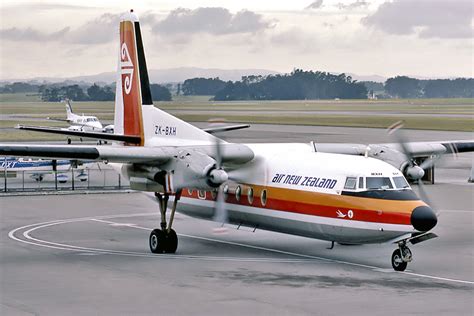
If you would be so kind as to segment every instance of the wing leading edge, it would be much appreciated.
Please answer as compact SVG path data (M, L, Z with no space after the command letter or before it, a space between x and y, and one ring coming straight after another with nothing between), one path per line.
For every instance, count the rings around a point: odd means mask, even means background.
M192 151L197 151L216 159L215 147L211 145L187 146L137 147L131 146L94 146L72 145L35 145L27 144L23 145L7 144L0 144L0 156L33 157L52 159L83 159L122 163L135 163L159 165L173 159L178 159L180 153ZM225 163L243 164L253 159L254 155L253 151L245 145L237 144L222 144L222 161Z

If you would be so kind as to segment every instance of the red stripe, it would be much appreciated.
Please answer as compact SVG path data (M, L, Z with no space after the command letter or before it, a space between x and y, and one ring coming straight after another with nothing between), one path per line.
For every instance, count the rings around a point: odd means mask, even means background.
M249 205L247 195L242 195L238 202L234 194L229 194L226 200L226 203L235 205L250 206L258 208L268 209L292 213L340 219L351 221L351 220L377 223L411 225L410 219L411 213L404 213L384 212L381 210L371 210L356 208L343 208L331 206L297 202L271 198L267 199L266 207L262 207L259 197L255 197L253 203ZM190 196L190 194L186 189L181 196L185 197L198 199L197 192L195 189ZM337 216L337 211L347 215L349 210L351 210L353 214L352 218L347 217L343 218ZM207 192L205 200L211 201L215 201L209 192Z

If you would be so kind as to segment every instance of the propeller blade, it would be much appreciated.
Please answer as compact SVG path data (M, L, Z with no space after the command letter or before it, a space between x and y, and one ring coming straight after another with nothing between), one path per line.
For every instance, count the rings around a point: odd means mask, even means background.
M220 226L213 229L213 233L214 233L218 234L227 233L227 228L223 225L228 222L228 214L227 210L225 206L224 193L221 185L218 190L215 205L213 221L220 223Z
M420 179L419 178L417 182L419 190L419 194L422 200L426 203L430 205L431 205L430 200L426 192L424 184L422 180Z
M221 169L222 167L222 150L221 141L220 139L216 137L215 142L215 153L216 167L217 169Z
M430 158L429 158L423 161L419 166L421 168L425 170L431 168L440 158L440 156L435 156Z
M404 126L404 125L403 121L398 121L393 124L387 128L387 133L393 137L394 137L397 143L400 147L401 151L408 159L410 163L410 166L413 166L413 157L407 145L407 139L402 130Z
M418 186L418 192L422 200L427 204L434 210L437 217L440 217L441 214L433 204L428 195L426 191L425 186L422 180L420 179L419 178L417 182Z

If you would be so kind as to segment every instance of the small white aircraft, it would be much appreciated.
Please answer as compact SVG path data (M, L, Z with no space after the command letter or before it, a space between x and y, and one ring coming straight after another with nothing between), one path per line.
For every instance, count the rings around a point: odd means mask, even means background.
M175 212L179 211L195 217L307 237L348 244L393 243L397 245L391 259L393 269L403 272L413 257L407 244L414 244L436 237L430 230L437 224L437 217L434 211L412 191L401 170L383 161L366 155L320 152L314 145L289 143L239 144L226 142L204 131L153 106L138 16L131 11L122 16L120 24L120 40L113 134L93 131L51 131L55 133L115 141L111 146L0 144L0 155L96 160L109 163L129 180L132 189L153 193L160 207L160 227L151 231L149 245L152 253L175 253L179 240L172 226ZM171 213L167 218L168 201L172 201ZM412 154L403 144L405 158ZM39 131L52 132L47 129L34 128Z
M108 125L104 127L100 121L96 116L84 115L85 114L79 115L74 113L69 99L65 99L66 115L66 119L63 119L47 117L48 120L58 121L62 122L66 122L70 124L70 126L66 128L37 127L35 128L42 129L62 131L66 130L71 131L84 131L82 132L91 131L110 133L113 133L114 129L114 125ZM68 144L71 144L71 139L68 138Z
M66 129L73 131L94 131L109 132L113 132L113 125L108 125L104 127L98 118L95 116L78 115L74 113L69 99L65 99L66 115L66 119L63 119L47 117L48 120L60 121L69 123L71 125Z

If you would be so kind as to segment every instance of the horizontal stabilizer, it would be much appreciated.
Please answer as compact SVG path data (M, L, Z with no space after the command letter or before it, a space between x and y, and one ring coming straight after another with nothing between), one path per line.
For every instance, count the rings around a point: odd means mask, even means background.
M203 130L208 133L212 134L221 132L225 132L230 131L248 128L251 126L248 124L241 124L239 125L224 126L214 127L204 128Z
M41 132L66 135L88 138L91 138L103 140L122 141L127 143L138 144L140 143L141 139L139 136L125 135L115 134L100 132L96 132L76 131L65 129L48 127L34 126L30 126L18 125L16 128L23 130L27 130Z

